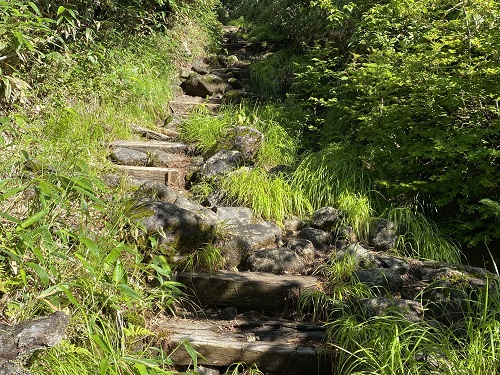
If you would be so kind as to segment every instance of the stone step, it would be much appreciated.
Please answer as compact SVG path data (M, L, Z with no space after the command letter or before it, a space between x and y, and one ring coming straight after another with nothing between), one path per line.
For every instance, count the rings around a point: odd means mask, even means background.
M255 52L249 52L234 50L227 50L227 54L230 55L235 55L238 59L242 60L243 59L247 59L253 57L255 57ZM224 53L226 52L225 50Z
M176 114L182 117L185 117L198 108L204 107L208 109L209 113L216 114L219 109L221 105L220 103L215 103L207 102L202 98L198 98L202 101L197 100L187 101L172 100L169 104L170 108L174 114Z
M223 28L224 33L228 33L232 34L237 32L241 29L240 28L239 26L230 26L224 25Z
M158 150L170 153L177 153L184 154L188 152L189 146L183 143L177 142L164 141L148 140L118 140L110 143L110 148L126 148L146 152L150 151Z
M147 139L150 139L162 141L170 141L179 137L179 133L173 130L167 129L159 129L159 131L155 131L150 129L137 126L132 126L131 128L133 132L141 135Z
M179 274L177 280L187 286L189 294L193 297L195 302L205 305L230 306L243 309L273 311L280 311L289 308L295 308L297 298L306 289L317 285L318 281L315 276L298 276L278 275L256 272L243 272L220 271L212 273L200 272Z
M133 180L145 182L150 181L161 183L173 187L183 187L185 183L185 171L175 168L151 167L132 166L120 165L115 165L119 170Z
M326 349L321 345L324 331L322 327L297 323L274 321L206 321L169 319L158 322L157 326L160 330L168 335L169 341L166 345L169 350L181 346L169 356L179 365L192 365L192 360L187 351L182 348L182 341L187 342L207 360L198 359L199 363L223 367L236 363L243 362L250 366L254 364L262 371L269 373L310 375L331 374L331 357Z

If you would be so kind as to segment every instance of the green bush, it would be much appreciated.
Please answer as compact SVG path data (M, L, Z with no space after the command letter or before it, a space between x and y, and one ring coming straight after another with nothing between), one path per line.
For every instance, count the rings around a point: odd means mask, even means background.
M318 129L309 135L325 149L332 143L342 143L357 150L366 174L374 181L374 187L391 200L403 205L419 202L429 206L434 219L443 223L448 234L463 242L472 243L500 237L500 227L488 225L493 216L487 207L478 203L485 196L498 201L500 174L498 149L500 122L498 74L500 70L499 53L496 47L500 41L496 28L500 18L499 2L480 0L457 4L445 0L416 2L403 0L393 0L381 3L366 0L347 3L342 1L312 1L308 14L321 10L319 23L325 23L325 32L312 39L304 48L309 61L297 63L293 92L298 100L307 100L317 118L310 124ZM301 23L295 19L288 22Z

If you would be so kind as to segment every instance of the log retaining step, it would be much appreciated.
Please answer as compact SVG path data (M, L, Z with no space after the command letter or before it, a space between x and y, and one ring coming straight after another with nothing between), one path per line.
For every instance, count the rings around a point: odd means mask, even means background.
M188 292L193 296L195 301L205 305L232 306L238 308L254 310L279 311L289 308L294 308L297 297L306 289L312 287L318 283L317 278L312 276L296 276L278 275L256 272L243 272L220 271L212 273L201 272L191 273L180 273L176 280L186 285Z
M156 182L164 184L168 186L179 187L184 185L184 177L185 172L175 168L151 167L132 166L122 165L116 165L117 168L129 177L138 180L147 180Z
M110 148L127 148L145 152L150 151L156 150L160 150L165 152L176 153L187 153L188 147L186 144L177 142L162 141L148 140L118 140L110 143Z
M200 363L223 367L239 362L244 362L248 365L256 364L260 370L268 374L309 375L330 374L331 359L327 350L322 345L323 327L278 321L264 322L240 321L201 321L168 319L157 323L158 328L168 336L167 350L181 346L169 356L179 365L192 365L192 359L182 346L181 342L186 341L207 360L198 359Z

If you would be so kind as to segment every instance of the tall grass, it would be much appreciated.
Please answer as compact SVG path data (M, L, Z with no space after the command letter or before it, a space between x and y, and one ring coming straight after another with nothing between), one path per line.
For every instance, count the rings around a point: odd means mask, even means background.
M165 33L150 32L134 36L107 26L107 38L90 45L76 42L68 47L68 53L32 66L30 73L40 83L33 86L22 105L0 115L0 289L2 296L2 319L15 323L57 310L64 310L71 316L66 341L29 361L34 374L168 374L171 362L153 333L148 330L148 321L154 314L171 311L174 302L184 300L182 286L173 281L173 273L165 256L155 248L146 249L138 236L139 232L125 190L109 188L97 177L112 167L106 159L108 142L118 138L129 138L131 125L150 127L161 126L168 115L168 101L171 96L171 82L175 67L173 63L186 64L188 57L178 53L181 35L191 43L198 42L197 50L202 50L209 39L199 35L205 28L184 13L189 22L178 22L180 29ZM184 24L196 25L196 29L182 28Z
M251 207L256 215L260 217L282 223L284 219L296 215L305 216L311 213L311 206L300 190L294 190L288 181L283 177L277 177L271 176L264 170L260 168L255 168L251 170L243 169L235 171L222 181L221 186L230 203Z
M327 340L337 354L338 374L385 374L389 375L400 374L416 375L423 374L465 374L489 375L498 373L500 348L498 344L500 337L500 324L498 318L500 298L493 290L487 290L479 297L478 302L471 302L475 315L466 318L451 327L435 322L410 322L403 317L397 315L372 317L367 319L361 319L349 314L327 324Z
M182 124L181 133L183 139L194 144L199 151L208 156L216 152L221 146L217 143L226 136L229 129L238 126L250 126L264 133L264 141L258 153L255 164L266 169L282 164L292 165L295 161L298 145L298 138L291 132L287 131L285 122L288 120L283 117L282 109L278 106L270 105L259 106L255 105L241 105L239 106L226 106L222 112L216 116L208 116L203 109L193 114Z
M340 144L332 144L322 150L305 156L298 166L293 175L293 184L302 190L315 209L325 206L335 206L339 197L342 193L347 192L362 194L366 194L370 191L372 184L368 175L363 172L361 161L357 158L355 150L346 145Z
M398 249L406 255L416 257L422 259L428 259L456 263L460 262L461 254L460 249L452 242L444 237L441 233L437 225L420 213L408 208L399 207L389 209L382 215L395 224L400 230L400 234L396 246Z

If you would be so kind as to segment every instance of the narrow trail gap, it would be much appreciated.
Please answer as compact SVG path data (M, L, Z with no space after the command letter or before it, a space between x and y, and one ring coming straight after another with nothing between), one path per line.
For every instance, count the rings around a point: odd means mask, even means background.
M207 360L199 359L199 363L221 372L231 364L244 362L249 365L255 365L266 374L326 374L331 372L328 352L322 345L325 330L322 324L296 322L296 305L298 296L306 289L317 285L318 281L314 276L277 275L261 272L238 272L221 270L213 273L200 272L179 274L176 280L186 285L194 302L199 306L200 310L180 313L183 317L163 317L152 324L158 332L167 332L168 338L164 345L167 352L180 345L171 357L180 367L185 369L192 364L192 359L181 343L186 340ZM152 196L183 207L201 211L206 209L186 199L186 177L202 164L203 159L192 155L189 144L178 143L178 127L190 112L201 106L214 116L226 99L226 91L241 97L251 96L249 64L263 48L259 45L240 39L237 27L226 26L222 48L229 60L214 68L202 63L193 66L191 73L201 76L213 75L223 80L225 88L206 91L204 86L184 89L188 92L178 96L169 102L173 119L167 127L155 131L141 128L133 130L141 137L136 140L121 140L111 143L111 157L121 173L127 176L130 183L146 189ZM279 236L274 234L270 245L274 248ZM254 225L254 218L250 217L246 225ZM258 230L250 235L259 236Z

